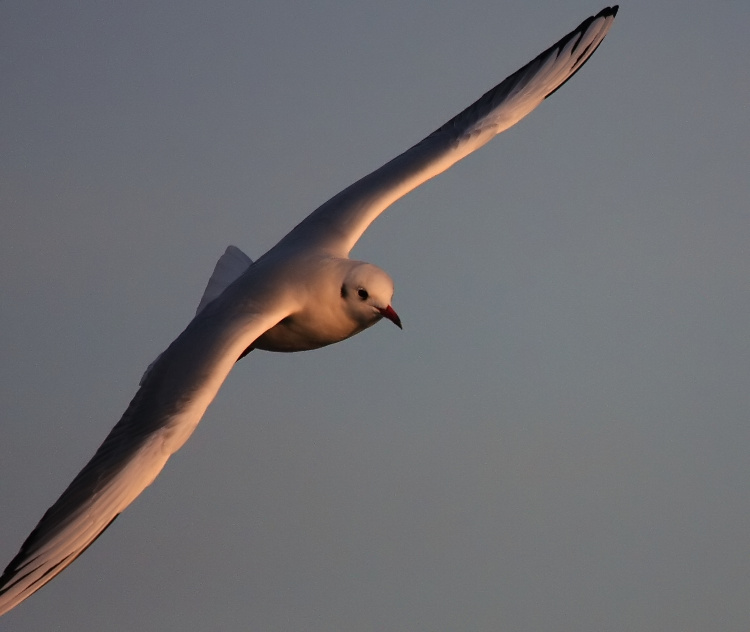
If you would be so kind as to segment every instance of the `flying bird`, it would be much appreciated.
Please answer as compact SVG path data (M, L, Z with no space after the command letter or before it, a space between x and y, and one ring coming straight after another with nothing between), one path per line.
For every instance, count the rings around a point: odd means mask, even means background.
M186 328L147 369L128 408L91 459L44 515L0 577L0 615L18 605L72 563L159 474L169 457L179 449L191 435L235 363L254 349L282 352L309 350L336 343L360 332L384 318L401 327L401 320L392 306L393 282L388 274L372 264L350 259L348 254L373 220L395 201L488 142L493 137L518 122L570 79L592 55L611 27L619 7L613 5L591 17L419 143L337 194L308 216L270 250L254 262L233 245L219 259L195 315Z

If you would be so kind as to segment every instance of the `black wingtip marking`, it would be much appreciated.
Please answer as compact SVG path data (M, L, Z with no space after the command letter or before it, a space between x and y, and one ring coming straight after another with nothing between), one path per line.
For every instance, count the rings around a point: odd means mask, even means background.
M548 57L555 50L557 55L572 39L576 38L580 41L583 34L596 19L613 17L618 13L619 6L615 5L603 9L597 14L586 19L575 29L538 55L531 61L481 96L478 100L457 114L421 141L417 145L427 142L436 136L443 134L446 130L453 132L471 112L478 112L489 111L497 100L504 98L510 90L523 85L524 77L528 80L529 69L539 64ZM577 63L585 56L584 60L569 77L544 97L545 99L552 95L573 77L593 54L597 47L589 51L588 46L579 56Z
M67 567L93 544L115 520L119 516L119 512L86 544L81 549L70 554L49 568L39 577L22 590L24 594L22 601L45 585L49 581ZM21 557L22 550L6 568L0 580L0 595L7 592L37 570L38 567L29 567L33 559L21 564L17 564L17 560ZM27 572L20 575L16 575L24 567L28 568Z
M545 53L552 49L557 48L561 49L574 37L578 37L579 41L583 34L593 22L600 18L615 17L619 9L619 5L615 5L611 7L606 7L597 14L586 19L574 30L549 49ZM545 99L549 97L556 92L570 80L583 66L594 53L603 40L602 38L590 52L588 47L580 54L576 64L582 57L587 56L574 72L569 76L558 86L546 95Z

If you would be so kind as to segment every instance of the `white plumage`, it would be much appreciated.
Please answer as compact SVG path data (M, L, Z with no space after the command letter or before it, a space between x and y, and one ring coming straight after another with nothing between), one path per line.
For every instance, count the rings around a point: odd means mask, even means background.
M305 219L267 253L255 262L231 245L217 264L192 322L146 371L136 394L124 414L92 458L36 526L0 578L0 615L8 611L49 581L80 555L157 476L170 456L189 438L235 362L253 348L275 351L297 351L321 347L348 338L385 317L400 326L400 320L390 304L394 286L388 274L370 264L350 260L347 255L371 222L394 201L443 171L524 117L569 79L585 63L609 31L617 11L616 5L593 16L418 144L337 194Z

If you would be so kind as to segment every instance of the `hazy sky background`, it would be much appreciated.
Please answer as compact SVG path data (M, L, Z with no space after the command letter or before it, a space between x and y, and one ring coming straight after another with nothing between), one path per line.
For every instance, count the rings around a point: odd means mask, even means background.
M403 333L387 322L329 349L293 355L254 353L237 366L191 440L139 500L68 570L0 621L0 629L20 632L265 630L270 631L747 631L750 627L750 61L747 39L750 5L745 1L687 2L625 1L607 39L582 71L526 120L390 209L370 229L352 254L382 266L394 277ZM325 199L415 143L604 5L586 0L378 2L41 2L0 2L0 331L0 567L9 561L43 513L81 468L125 409L145 368L190 320L216 260L230 242L256 258Z

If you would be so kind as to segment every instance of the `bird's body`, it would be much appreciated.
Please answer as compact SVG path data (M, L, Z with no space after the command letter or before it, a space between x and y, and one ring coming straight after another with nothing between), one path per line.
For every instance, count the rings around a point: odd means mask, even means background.
M609 30L618 7L603 9L415 146L339 193L311 214L255 263L234 247L229 247L217 264L194 319L147 370L129 407L89 462L45 514L0 578L0 615L18 604L55 576L83 552L156 477L168 459L188 439L237 360L253 349L288 352L316 349L353 336L385 317L401 327L400 319L392 308L393 282L385 272L371 264L348 259L349 252L372 221L394 201L446 169L524 117L561 86L586 62Z
M323 255L312 255L306 254L283 263L279 273L286 278L295 278L297 269L306 272L295 285L299 290L295 295L286 297L287 304L296 303L298 307L277 324L259 337L253 344L254 348L271 351L288 352L311 350L339 342L360 332L381 319L384 315L380 310L387 310L393 291L393 282L384 272L371 264ZM357 293L367 287L368 297L383 296L378 306L369 306ZM361 305L374 308L357 309ZM239 279L238 285L242 285L245 279Z

